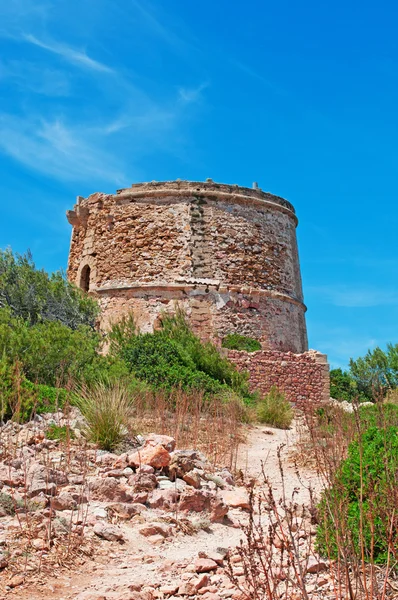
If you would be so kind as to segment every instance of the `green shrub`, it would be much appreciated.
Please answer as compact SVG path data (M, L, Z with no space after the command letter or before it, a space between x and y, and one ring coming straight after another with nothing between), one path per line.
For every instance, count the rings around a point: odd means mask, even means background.
M223 387L219 382L203 372L196 369L194 364L189 355L174 340L168 339L159 331L152 334L146 334L135 336L124 353L124 357L134 376L147 382L156 388L162 388L170 391L177 386L185 390L193 389L202 390L206 393L214 394L222 391Z
M318 550L324 555L332 558L343 557L351 552L359 559L363 552L366 560L378 563L386 563L389 548L396 548L398 543L397 513L398 505L396 486L398 470L398 427L392 426L381 428L372 426L348 446L348 456L341 464L329 489L324 490L319 507L319 522L317 537ZM393 536L389 543L390 531Z
M366 394L358 389L358 384L354 377L350 373L339 368L330 370L330 396L333 398L338 400L351 402L355 400L360 402L369 400Z
M96 361L101 340L100 335L87 326L80 326L74 330L59 322L41 322L31 326L20 318L13 317L9 309L3 308L0 312L0 354L10 365L17 361L21 363L24 373L29 380L52 386L61 386L66 384L69 379L79 378L84 370L91 364Z
M14 317L20 318L30 325L46 321L57 321L72 329L76 329L80 326L85 325L93 328L99 311L98 304L76 286L67 281L60 271L49 276L45 271L36 269L29 251L24 255L14 254L8 249L4 251L0 250L0 307L8 307Z
M8 419L12 418L19 422L25 422L31 419L35 414L39 414L53 412L64 406L68 398L68 393L65 389L52 387L33 383L25 378L18 363L10 365L4 359L0 361L0 419Z
M87 422L85 433L88 440L96 444L102 449L110 451L115 449L128 432L131 425L133 410L134 397L125 385L116 383L110 384L103 382L99 382L89 387L79 387L74 398L74 403L80 410Z
M282 429L287 429L290 427L293 417L293 410L289 401L287 401L284 394L278 390L277 386L272 386L271 390L264 398L260 400L257 406L257 415L259 422Z
M262 347L260 342L253 338L238 334L234 333L235 334L228 334L222 341L222 347L227 349L243 351L252 352L256 351L261 350Z
M8 494L1 492L0 493L0 508L8 515L13 516L15 513L15 502L12 497Z
M182 311L178 310L175 316L163 315L162 328L152 334L134 334L134 328L131 324L122 326L117 332L116 341L116 351L128 366L133 377L143 380L155 388L160 388L170 391L176 387L186 391L193 390L199 390L209 395L221 394L226 397L231 390L248 402L252 401L256 396L248 391L248 374L239 372L234 364L221 356L217 348L212 343L203 343L191 330ZM128 334L124 335L127 328Z
M48 428L45 433L46 438L50 440L58 440L65 441L69 439L73 439L74 437L73 431L71 431L69 427L65 425L63 426L59 426L55 424L51 424Z

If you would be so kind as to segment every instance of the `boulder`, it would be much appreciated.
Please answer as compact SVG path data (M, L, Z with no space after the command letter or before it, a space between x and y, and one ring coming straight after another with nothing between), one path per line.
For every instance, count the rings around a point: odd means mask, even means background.
M99 537L108 541L119 541L124 542L124 537L122 531L117 527L113 525L103 522L99 522L95 524L93 529L94 533Z
M323 571L325 571L329 568L328 563L315 557L316 556L312 556L308 558L308 559L306 567L306 573L313 574L319 573Z
M169 466L171 458L170 457L170 453L161 445L154 446L150 445L145 445L133 453L128 455L127 462L129 466L135 467L139 467L142 465L148 465L156 469L164 468Z
M41 465L37 463L33 463L29 469L27 477L27 493L28 497L33 497L43 493L47 495L55 495L56 491L56 484L51 481L50 470Z
M145 537L148 537L156 535L160 535L165 538L170 536L172 532L171 527L166 525L167 524L154 522L153 523L149 523L141 526L138 530L141 535Z
M156 488L158 483L155 475L150 473L146 473L139 470L139 472L135 474L130 476L128 480L128 484L133 488L134 493L144 492L148 492Z
M232 508L236 508L249 509L250 507L249 496L245 488L238 488L233 490L222 490L219 492L220 496L226 505Z
M51 503L52 509L61 511L65 510L72 510L76 509L77 505L76 501L70 493L66 492L61 492L60 494L52 498Z
M140 514L146 510L143 504L131 503L115 503L107 506L107 510L109 511L121 519L127 520L136 515Z
M156 489L147 497L147 503L150 508L161 508L167 510L174 509L179 496L178 492L172 489L165 490L163 489Z
M187 484L197 489L200 488L201 483L201 479L199 474L195 469L184 474L183 479Z
M206 573L210 571L216 570L218 566L216 562L210 559L206 558L199 558L194 561L194 566L196 573Z
M95 500L108 501L125 502L131 500L132 496L131 492L124 485L119 483L115 478L101 478L97 477L91 481L89 486L91 499Z
M173 477L178 477L183 478L185 474L195 469L204 470L208 464L206 457L201 452L194 450L180 450L172 453L169 468L170 475Z
M156 434L151 432L145 439L145 446L162 446L169 452L174 452L176 445L176 440L169 436Z
M115 454L111 453L103 453L105 454L100 454L96 457L95 462L97 465L102 466L112 466L114 463L118 458L119 457Z
M191 488L187 488L181 495L180 499L179 508L180 512L209 512L209 518L212 523L221 522L226 514L228 513L228 506L226 506L220 497L209 491L205 490L199 490Z

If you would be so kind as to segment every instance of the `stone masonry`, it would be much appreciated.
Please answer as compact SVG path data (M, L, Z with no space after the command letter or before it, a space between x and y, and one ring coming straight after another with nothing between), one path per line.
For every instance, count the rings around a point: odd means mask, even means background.
M257 390L262 394L268 393L273 385L277 386L286 396L289 401L303 407L310 403L317 404L330 400L330 392L329 368L326 355L311 350L301 354L295 354L290 352L260 351L250 353L230 350L227 354L228 358L236 364L240 370L249 371L251 390Z
M79 197L75 208L66 214L73 227L68 269L69 279L97 296L102 308L101 327L105 329L124 314L133 311L137 323L142 331L150 331L157 327L162 311L173 311L177 300L189 316L193 329L204 339L213 339L218 344L226 334L235 332L259 339L264 349L300 353L307 350L306 324L296 238L297 220L293 206L286 200L260 190L215 183L210 180L204 182L177 181L136 184L110 195L96 193L85 199Z
M229 352L230 358L250 373L251 386L265 393L276 383L293 402L320 401L328 396L328 369L325 356L308 351L302 288L296 237L297 218L293 206L284 199L262 191L255 184L254 189L215 183L211 180L197 182L177 181L140 183L112 194L95 193L87 198L79 197L73 210L66 213L73 227L68 268L69 279L98 298L102 310L100 327L105 330L124 315L133 312L137 325L143 333L158 328L163 311L174 312L177 304L184 309L195 332L204 340L210 339L220 346L223 337L231 332L253 337L261 342L263 350L253 354Z

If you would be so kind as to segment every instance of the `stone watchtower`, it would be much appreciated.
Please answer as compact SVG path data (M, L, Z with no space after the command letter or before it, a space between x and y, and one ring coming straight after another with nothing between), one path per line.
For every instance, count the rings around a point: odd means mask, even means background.
M85 199L80 197L75 207L66 214L73 228L68 268L69 279L98 297L102 309L101 326L105 328L124 314L133 311L138 326L144 331L150 331L158 325L162 311L174 311L175 300L186 310L195 331L204 339L222 339L226 334L235 332L259 339L266 350L300 353L307 351L305 314L296 238L297 220L293 206L286 200L260 190L215 183L210 180L204 182L173 181L135 184L112 195L96 193Z

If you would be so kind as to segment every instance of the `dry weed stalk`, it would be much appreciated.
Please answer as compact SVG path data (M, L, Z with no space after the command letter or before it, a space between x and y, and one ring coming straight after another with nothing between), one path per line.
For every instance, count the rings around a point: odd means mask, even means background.
M176 390L170 394L160 391L154 394L148 393L137 398L134 405L134 425L136 430L144 434L154 431L175 437L178 448L194 448L203 452L213 464L225 466L231 469L235 469L238 448L242 440L241 416L242 409L239 403L233 400L226 402L219 398L207 398L200 392L187 393L181 390Z
M68 564L82 554L92 554L91 546L84 538L87 513L87 505L84 498L89 465L87 452L85 448L72 447L70 435L56 443L45 439L40 421L34 419L25 427L20 426L19 402L14 405L13 419L0 428L0 459L5 468L9 485L3 489L3 494L11 497L14 522L10 523L7 543L3 550L9 558L8 571L24 575L54 572L54 568ZM57 518L52 506L51 496L45 503L38 503L35 497L31 498L29 491L29 471L38 459L44 468L47 485L49 485L54 469L70 476L72 458L79 463L79 474L82 478L81 491L75 510L71 511L68 520ZM13 481L14 466L22 472L21 481ZM65 528L61 533L58 521L58 531L53 530L55 520L59 521ZM52 450L56 451L59 458L55 463ZM66 430L70 430L70 423L67 421ZM36 453L37 443L42 448ZM68 418L68 409L64 408L65 414ZM59 419L60 415L57 411L54 416Z
M246 600L275 600L281 598L309 599L306 582L306 571L309 559L313 553L314 519L314 502L311 490L309 490L309 506L299 505L296 500L299 489L294 490L291 498L287 498L284 485L282 485L282 497L275 499L272 483L266 475L263 464L264 487L256 492L252 486L249 491L250 510L248 524L243 527L245 539L235 551L244 570L244 578L243 582L235 574L233 553L228 554L226 572L232 582L241 592ZM284 483L284 475L281 457L282 444L278 449L278 461L280 474Z

